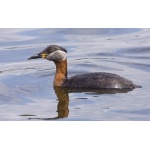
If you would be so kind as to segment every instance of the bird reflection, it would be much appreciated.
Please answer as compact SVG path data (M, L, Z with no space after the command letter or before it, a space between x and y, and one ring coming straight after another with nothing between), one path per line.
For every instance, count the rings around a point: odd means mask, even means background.
M69 103L69 95L67 91L69 90L62 88L58 87L54 87L54 90L56 95L58 99L57 109L58 115L57 117L49 118L27 118L30 119L45 120L58 120L56 119L64 118L68 117L69 113L69 107L68 109Z
M99 95L104 94L111 94L122 93L126 93L130 91L132 91L132 89L106 89L108 90L104 89L87 89L83 88L79 89L80 88L75 89L77 88L73 88L69 89L71 88L54 87L54 90L56 95L58 99L57 110L58 115L56 117L50 118L28 118L28 119L45 120L55 120L59 119L66 118L69 116L69 93L79 93L83 92L87 94Z
M69 111L68 107L69 105L69 96L67 91L65 91L67 90L59 87L54 87L55 92L58 99L58 103L57 108L58 115L57 118L63 118L68 117Z

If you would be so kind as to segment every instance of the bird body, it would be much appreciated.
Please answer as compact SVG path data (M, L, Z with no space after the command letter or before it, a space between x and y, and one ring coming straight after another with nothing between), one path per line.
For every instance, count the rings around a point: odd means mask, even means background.
M96 73L91 73L79 75L74 76L70 78L65 82L64 81L63 87L67 87L84 88L84 87L89 88L94 88L99 89L97 88L104 89L124 89L128 88L132 89L138 87L131 81L125 78L115 74L102 72L94 72Z
M89 73L80 75L77 75L70 78L67 77L67 59L66 55L67 51L66 49L56 45L51 45L46 48L41 52L35 55L30 57L29 59L43 58L54 62L56 66L56 71L54 80L53 85L56 87L78 88L82 88L101 89L132 89L142 87L136 85L131 81L125 78L115 74L102 72Z

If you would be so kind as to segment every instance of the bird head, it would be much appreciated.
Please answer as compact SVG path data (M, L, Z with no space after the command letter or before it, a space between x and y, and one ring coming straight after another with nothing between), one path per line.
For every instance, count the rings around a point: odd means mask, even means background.
M28 59L28 60L33 59L42 58L46 59L50 61L55 61L53 62L58 61L65 60L66 58L66 56L67 50L59 46L55 45L51 45L47 47L43 50L43 51L35 55L34 55L29 58Z

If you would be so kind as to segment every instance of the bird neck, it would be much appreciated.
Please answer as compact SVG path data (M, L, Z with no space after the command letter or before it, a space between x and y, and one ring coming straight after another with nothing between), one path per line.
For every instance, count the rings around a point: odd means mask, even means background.
M54 86L61 87L67 78L67 59L63 60L55 62L54 62L56 66L56 71L54 81Z

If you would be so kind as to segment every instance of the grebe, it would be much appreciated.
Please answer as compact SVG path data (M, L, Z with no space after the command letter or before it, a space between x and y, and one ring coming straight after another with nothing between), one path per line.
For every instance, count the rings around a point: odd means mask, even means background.
M125 78L115 74L102 72L89 73L87 74L77 75L70 78L67 77L67 59L66 55L67 51L65 48L55 45L50 45L41 52L27 59L32 59L43 58L54 62L56 66L56 71L54 81L53 83L54 87L58 87L75 88L81 88L100 89L130 89L139 88L142 86L138 86L136 85L131 81Z

